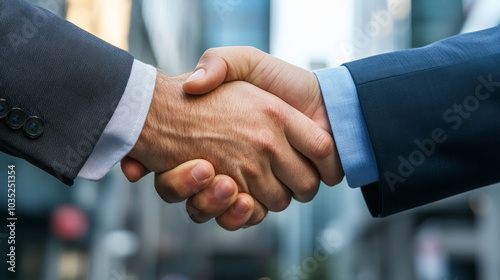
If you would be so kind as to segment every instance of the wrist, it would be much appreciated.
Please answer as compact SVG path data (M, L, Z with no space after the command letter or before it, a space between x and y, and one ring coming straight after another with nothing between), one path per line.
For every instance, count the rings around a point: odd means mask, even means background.
M153 159L155 155L160 156L160 150L171 146L168 137L163 137L162 133L167 126L174 127L173 125L168 123L166 116L177 113L175 108L179 108L179 98L183 95L182 86L183 77L169 77L163 74L158 71L157 74L155 86L151 103L148 113L138 140L129 154L130 157L140 162L151 171L164 171L162 166L157 166L158 161ZM169 112L168 114L164 112Z

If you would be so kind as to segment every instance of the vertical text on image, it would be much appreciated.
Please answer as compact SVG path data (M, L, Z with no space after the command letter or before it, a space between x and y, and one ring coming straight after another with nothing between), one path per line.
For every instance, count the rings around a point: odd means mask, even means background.
M7 255L8 271L15 272L16 260L16 256L15 252L16 250L15 246L16 242L16 233L15 231L17 218L15 214L16 200L16 176L15 165L8 165L7 180L7 211L8 215L7 220L8 238L8 251Z

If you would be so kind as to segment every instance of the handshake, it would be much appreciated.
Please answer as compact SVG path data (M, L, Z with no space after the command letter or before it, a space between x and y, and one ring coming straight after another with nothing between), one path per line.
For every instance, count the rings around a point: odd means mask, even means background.
M193 73L171 78L158 73L152 101L143 129L135 146L121 164L122 170L128 180L135 182L150 172L155 172L155 188L162 199L168 203L180 202L187 199L187 211L193 221L203 223L214 217L220 226L228 230L235 230L257 224L264 219L268 211L282 211L288 206L292 198L302 202L310 201L318 191L320 180L331 186L339 183L344 175L332 135L331 128L318 81L313 73L289 64L251 47L233 47L207 50Z

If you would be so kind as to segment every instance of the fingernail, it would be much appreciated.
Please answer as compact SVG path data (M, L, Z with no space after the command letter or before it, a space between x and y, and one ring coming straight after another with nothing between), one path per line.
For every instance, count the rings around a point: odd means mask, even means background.
M234 190L231 185L224 181L221 181L216 184L214 193L216 198L220 200L224 200L232 196L234 191Z
M206 180L207 179L211 176L210 170L206 165L202 163L198 163L192 170L191 173L193 177L197 182L201 182Z
M202 68L201 68L197 70L185 81L188 82L193 81L201 79L205 77L206 71Z
M242 215L246 213L249 209L249 207L248 203L245 202L239 199L240 200L237 200L233 206L234 211L238 214Z

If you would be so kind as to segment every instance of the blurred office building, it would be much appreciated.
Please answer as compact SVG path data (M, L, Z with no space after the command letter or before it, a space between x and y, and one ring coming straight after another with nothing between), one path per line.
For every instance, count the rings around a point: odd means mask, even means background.
M498 185L483 188L386 218L371 218L359 190L349 188L345 182L331 188L323 185L312 202L305 204L294 202L282 213L271 213L259 226L227 233L213 221L200 225L191 222L184 208L185 204L165 204L155 192L151 175L134 184L128 182L117 167L99 183L77 179L74 186L68 187L22 160L1 154L0 165L15 164L17 173L16 273L0 270L0 279L59 280L188 280L322 279L373 280L495 280L500 279L500 192ZM158 67L171 76L191 71L204 51L211 47L245 45L253 46L309 70L338 66L345 62L376 54L425 45L456 34L492 27L500 23L500 5L498 0L311 0L32 0L105 40L132 53L135 58ZM4 227L0 232L0 263L6 264L8 230ZM1 220L6 221L7 191L0 193ZM0 175L0 180L6 181L6 172Z

